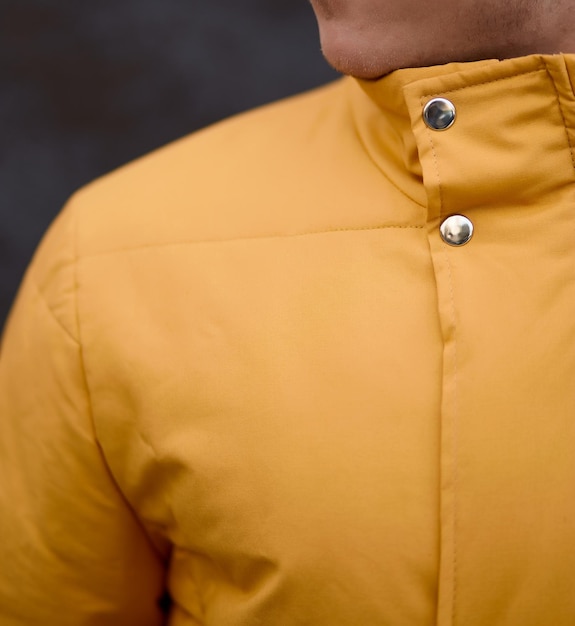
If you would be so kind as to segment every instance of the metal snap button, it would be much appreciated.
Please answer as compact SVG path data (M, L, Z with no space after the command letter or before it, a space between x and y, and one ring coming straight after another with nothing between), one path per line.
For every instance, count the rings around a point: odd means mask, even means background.
M448 100L443 98L436 98L431 100L425 105L423 113L423 118L427 126L431 129L437 131L443 131L448 129L455 123L456 117L456 110L454 104Z
M461 215L453 215L444 220L440 227L441 236L444 242L452 246L462 246L468 243L472 238L474 231L473 223L466 217Z

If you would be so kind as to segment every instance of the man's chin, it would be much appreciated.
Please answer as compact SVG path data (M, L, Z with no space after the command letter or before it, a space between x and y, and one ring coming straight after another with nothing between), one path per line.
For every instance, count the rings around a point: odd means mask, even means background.
M365 41L358 42L351 32L321 32L321 38L322 52L328 63L337 71L343 74L366 80L376 80L390 73L395 70L405 66L393 51L382 50L381 47L371 46Z
M324 52L324 56L329 64L338 72L342 74L352 76L359 79L368 80L376 80L384 76L392 71L391 69L383 69L370 63L360 62L345 57L332 57Z

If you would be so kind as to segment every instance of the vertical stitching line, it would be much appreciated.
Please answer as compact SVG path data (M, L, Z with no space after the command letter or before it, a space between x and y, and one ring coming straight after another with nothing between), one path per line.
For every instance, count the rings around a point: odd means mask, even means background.
M453 557L452 561L453 573L452 605L451 616L452 626L456 626L457 612L457 601L458 583L457 579L458 567L458 548L456 531L458 522L457 505L457 483L458 471L456 449L457 442L456 431L456 425L458 413L457 388L458 372L458 358L456 336L456 315L452 269L447 251L444 252L448 271L452 316L454 351L454 413L452 423L453 483L453 506L452 527L453 537ZM427 131L433 158L437 181L439 201L439 219L443 214L443 191L440 174L438 157L431 131ZM421 103L422 109L426 99L422 96Z
M552 75L550 71L546 61L544 59L546 72L551 83L553 87L559 111L562 121L567 143L570 153L572 165L575 173L575 153L573 144L569 135L568 127L566 119L561 101L560 95Z
M435 147L431 133L431 131L428 131L428 136L433 158L437 180L438 187L439 203L439 210L440 212L439 217L441 217L443 206L443 192L439 170L439 165L437 153ZM421 100L423 106L425 100L423 97Z
M458 486L458 460L457 453L458 437L457 439L458 428L459 405L457 392L458 384L458 353L456 333L456 312L453 282L452 266L447 251L444 252L448 270L453 330L453 341L454 393L452 427L453 480L453 588L452 611L452 625L456 626L457 616L456 608L458 588L457 582L458 564L458 549L457 538L458 516L457 500Z
M96 427L95 422L90 388L88 382L87 374L84 357L84 348L82 340L82 336L80 320L78 292L78 263L79 259L78 248L78 222L79 218L73 204L69 208L73 231L72 234L73 260L73 288L74 308L79 347L79 358L88 405L89 418L93 429L95 441L97 442ZM104 456L101 450L103 460Z
M166 571L165 562L165 557L150 535L144 523L120 487L110 467L101 444L98 438L91 391L88 380L84 354L84 345L82 341L82 336L78 294L79 292L78 270L79 260L78 245L79 215L73 204L69 208L72 225L73 274L74 303L79 349L79 360L88 406L88 417L92 430L95 444L98 450L101 460L118 495L131 513L133 519L145 537L151 549L155 554L161 567Z

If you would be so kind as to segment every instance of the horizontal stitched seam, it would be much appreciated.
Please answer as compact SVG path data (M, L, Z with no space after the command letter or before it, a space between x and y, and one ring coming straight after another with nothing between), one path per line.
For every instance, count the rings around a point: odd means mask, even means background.
M443 95L449 94L479 86L500 82L513 79L522 76L526 76L531 74L546 73L546 68L541 68L536 70L531 70L527 72L523 72L519 74L515 74L508 76L473 84L466 85L458 88L447 91L443 91L435 93L430 93L424 95L428 96Z
M191 240L152 244L146 244L139 246L128 247L109 251L81 255L80 260L84 259L111 255L148 249L195 245L221 244L247 241L255 241L279 239L285 239L343 232L365 232L392 229L402 230L415 229L423 229L425 225L382 225L382 226L358 228L344 228L280 235L268 235L222 239Z

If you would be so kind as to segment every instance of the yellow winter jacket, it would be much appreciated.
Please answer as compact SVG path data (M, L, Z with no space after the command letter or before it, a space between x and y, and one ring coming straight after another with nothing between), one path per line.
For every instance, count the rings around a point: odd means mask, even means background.
M575 57L557 55L399 71L373 83L349 79L217 125L117 171L76 194L47 234L26 276L4 335L0 361L0 625L14 626L574 626L575 607Z

